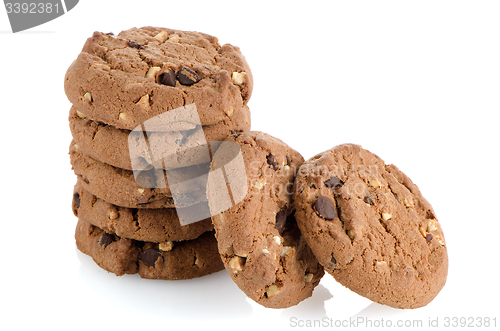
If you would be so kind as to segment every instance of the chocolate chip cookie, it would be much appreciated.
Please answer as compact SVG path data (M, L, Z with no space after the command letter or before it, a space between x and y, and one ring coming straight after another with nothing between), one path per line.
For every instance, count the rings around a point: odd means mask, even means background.
M103 123L90 120L73 106L71 109L69 119L71 132L75 142L78 146L81 153L101 162L120 168L128 170L133 170L132 164L137 164L139 160L131 162L131 158L141 154L144 162L151 164L150 156L147 150L137 154L137 149L142 147L138 141L133 145L136 150L131 154L129 151L129 141L131 130L118 129L114 127ZM197 126L190 130L172 132L173 138L178 140L182 146L192 146L193 152L189 159L179 160L179 162L183 162L185 166L204 162L204 154L197 152L197 147L206 147L210 141L222 141L232 132L248 131L250 128L250 112L247 106L238 110L231 116L218 123L208 126ZM196 141L192 142L189 140L196 140L203 136L205 141L198 142ZM164 152L168 148L163 148ZM157 133L163 135L166 133ZM152 135L157 134L153 132ZM163 155L157 157L163 157Z
M117 206L100 199L83 189L82 185L78 183L74 187L72 207L74 213L79 219L96 226L109 233L115 233L117 236L136 240L154 242L179 241L195 239L205 232L213 230L213 226L210 218L186 225L181 225L175 208L144 209L126 208Z
M447 251L442 229L431 206L421 193L416 185L394 165L387 165L377 156L357 145L348 144L338 146L315 156L301 166L295 181L294 198L296 220L301 231L318 260L335 279L353 291L376 302L398 308L418 308L426 305L437 295L446 282L448 265Z
M80 251L92 257L95 262L102 268L119 276L126 274L138 273L142 278L171 280L188 279L202 276L224 269L223 265L217 250L217 244L213 231L206 232L196 239L186 241L157 243L138 241L120 237L113 233L109 233L80 219L76 227L75 236L77 247Z
M153 169L138 174L139 182L149 184L145 186L139 185L133 171L117 168L93 159L80 153L79 148L73 141L70 146L70 161L79 182L85 190L110 203L127 208L162 208L187 207L206 201L206 180L204 176L209 170L210 164L199 165L175 170L169 170L169 180L180 182L189 180L189 184L184 187L184 192L177 192L175 203L171 190L167 184L165 188L155 188L156 174Z
M96 32L87 41L77 58L68 69L65 78L65 91L69 101L75 105L81 113L90 119L108 124L118 128L132 130L137 126L149 119L163 113L192 103L196 104L201 125L211 125L222 121L246 104L251 95L253 83L251 71L239 48L228 44L221 46L215 37L202 33L151 27L124 30L117 35Z
M294 218L294 209L292 199L292 189L295 172L304 160L301 155L278 139L261 132L234 133L225 140L239 146L243 160L246 174L247 192L242 201L225 211L212 217L216 233L220 253L225 266L234 281L247 296L265 307L278 308L285 308L296 304L310 296L325 272L314 256L301 235ZM226 160L221 146L215 154L213 160L213 166L216 170L218 160ZM230 178L232 169L225 168L226 175Z

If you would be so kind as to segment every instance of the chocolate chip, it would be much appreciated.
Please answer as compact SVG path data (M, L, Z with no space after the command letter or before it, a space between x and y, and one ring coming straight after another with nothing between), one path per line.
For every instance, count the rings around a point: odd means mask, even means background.
M434 219L436 218L434 214L431 210L427 210L426 213L426 218L429 219Z
M324 182L325 186L331 188L337 189L343 186L344 184L344 182L339 179L339 178L335 176L331 176L328 180Z
M155 265L155 263L158 259L158 258L162 257L160 253L155 249L154 248L150 248L141 253L141 259L146 266L151 267Z
M101 238L99 242L99 245L104 247L105 248L115 240L113 235L108 233L104 233Z
M135 177L136 183L140 186L147 188L154 188L156 185L156 174L155 167L151 169L142 171L138 172L138 171L135 173Z
M175 74L173 70L169 70L164 72L159 75L158 76L158 83L174 87L176 84L176 79Z
M291 161L289 156L287 154L286 156L286 160L287 166L291 166Z
M433 235L429 233L430 234L427 234L425 238L427 242L429 242L433 239Z
M145 48L138 43L134 41L129 41L128 44L128 46L134 48L139 49L143 49Z
M334 204L328 197L324 196L320 196L316 201L314 206L316 210L316 211L320 217L326 220L334 220L337 215L336 209Z
M373 205L374 201L373 198L369 197L370 196L365 196L363 200L364 202L368 204Z
M276 218L275 227L278 231L280 235L282 234L284 229L287 217L286 214L286 210L282 210L276 214Z
M200 81L201 79L199 75L194 71L191 69L187 67L183 66L184 67L181 67L177 75L177 79L181 84L186 86L190 86Z
M143 241L133 240L134 245L138 248L143 248L145 244L145 242Z
M108 32L110 33L105 33L105 35L112 36L115 34L112 32Z
M334 256L332 254L331 258L331 262L335 264L337 263L337 262Z
M74 193L73 198L74 203L77 209L78 208L80 207L80 197L79 193Z
M267 162L275 171L278 170L278 166L275 161L274 155L272 154L268 154L266 158L267 158Z

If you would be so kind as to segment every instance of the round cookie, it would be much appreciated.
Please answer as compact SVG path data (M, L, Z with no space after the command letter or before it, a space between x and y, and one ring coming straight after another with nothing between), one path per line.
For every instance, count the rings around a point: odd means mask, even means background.
M70 146L70 161L79 182L85 190L102 199L110 203L120 206L130 208L163 208L186 207L191 206L197 203L202 203L206 201L206 183L199 176L208 172L209 165L199 165L176 170L169 170L169 174L178 181L187 180L193 178L198 179L190 181L190 185L185 187L185 193L181 193L177 194L177 200L175 204L169 185L165 188L155 188L141 187L136 181L133 171L117 168L93 159L80 153L78 145L72 142ZM142 179L154 185L154 177L148 175L145 171L146 176Z
M64 86L67 97L86 117L123 129L133 130L137 126L149 119L170 110L195 103L202 126L216 124L246 104L251 95L253 83L252 75L244 57L238 47L227 44L220 46L217 38L202 33L150 27L128 29L115 35L96 32L89 38L75 61L71 64L66 73Z
M217 244L213 231L206 232L196 239L192 240L169 243L155 243L138 241L119 237L115 234L106 232L101 229L79 219L76 227L75 236L77 248L83 253L89 255L102 268L119 276L138 273L142 278L171 280L188 279L199 277L222 270L224 268L217 250Z
M304 163L299 170L295 181L294 198L297 222L301 231L318 260L335 279L353 291L376 302L398 308L416 308L424 306L434 299L446 282L448 263L447 251L442 229L431 206L410 179L394 165L387 165L377 156L357 145L345 144L319 154Z
M325 272L314 256L299 231L293 216L294 210L292 199L292 189L295 172L303 161L301 155L278 139L260 132L246 132L231 135L225 141L238 144L245 166L248 191L243 200L227 210L212 217L221 256L225 266L234 281L247 296L265 307L278 308L290 307L309 297ZM214 156L214 161L225 157L218 155L223 148L219 148Z
M128 170L132 170L131 156L129 150L129 135L131 131L116 128L103 123L90 120L73 106L71 109L69 119L71 132L74 140L78 146L81 153L101 162L120 168ZM250 130L250 112L248 107L246 106L238 110L231 116L216 124L202 127L203 132L206 142L224 140L227 136L233 132L246 131ZM189 146L197 145L194 143L185 142L191 138L196 139L199 135L191 132L185 138L183 135L183 144ZM201 153L196 153L200 155L201 159L205 156Z
M72 207L73 212L79 219L98 227L109 233L115 233L117 236L136 240L154 242L167 242L189 240L195 239L205 232L213 230L213 226L209 218L201 221L185 225L180 224L175 208L143 209L127 208L116 206L98 198L85 190L79 182L74 187Z

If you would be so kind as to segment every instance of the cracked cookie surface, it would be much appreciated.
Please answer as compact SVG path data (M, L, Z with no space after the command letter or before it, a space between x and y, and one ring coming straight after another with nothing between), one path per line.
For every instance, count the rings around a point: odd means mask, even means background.
M95 263L102 268L119 276L138 273L142 278L171 280L188 279L202 276L224 269L223 265L217 250L217 244L213 231L206 232L196 239L185 241L156 243L140 241L120 237L113 233L106 232L101 229L80 219L76 225L75 236L77 248L83 253L92 257Z
M206 178L202 176L207 173L210 164L205 164L182 168L169 170L169 179L179 182L190 180L188 184L183 185L183 192L178 192L175 203L168 183L165 188L155 188L155 177L151 171L145 171L138 175L141 182L150 184L147 188L139 185L132 171L114 167L96 160L79 152L79 147L73 140L70 146L70 161L79 183L86 190L96 196L110 203L127 208L163 208L186 207L201 203L206 203Z
M299 231L293 215L292 189L295 172L303 161L301 155L278 139L260 132L246 132L232 135L225 140L239 145L245 166L248 191L243 200L227 210L212 217L215 229L220 254L227 270L236 284L247 296L265 307L278 308L285 308L296 304L310 296L325 272L314 256ZM219 149L214 156L215 161L218 156Z
M421 193L416 185L394 165L387 165L377 156L357 145L345 144L319 154L304 163L299 170L295 181L294 198L297 222L300 229L318 260L335 279L353 291L376 302L398 308L416 308L424 306L434 299L446 282L448 263L447 251L442 229L431 206Z
M202 33L151 27L131 28L116 35L95 32L87 41L78 57L69 67L65 76L65 91L68 98L85 116L93 120L100 121L118 128L132 130L137 126L149 119L170 110L195 103L202 125L212 125L232 116L234 111L242 108L251 96L253 81L249 67L238 47L227 44L221 46L215 37Z
M175 208L142 209L120 207L112 204L100 199L83 189L82 184L78 183L74 187L72 207L73 212L79 219L98 227L109 233L115 233L117 236L136 240L154 242L193 240L205 232L213 230L213 226L209 218L201 221L181 226Z
M133 170L131 159L141 147L139 144L133 145L136 149L135 153L131 155L129 151L129 141L131 130L118 129L112 126L99 122L93 121L87 118L73 106L71 109L69 119L71 132L74 140L82 153L89 156L98 161L120 168L128 170ZM192 130L184 131L177 131L172 133L174 139L180 139L183 146L194 146L193 151L194 156L188 155L189 159L181 159L183 163L194 164L204 162L204 153L197 153L196 150L204 146L211 141L223 141L231 132L240 132L250 130L250 111L246 105L242 109L238 110L231 116L221 122L208 126L200 127L199 125ZM141 154L149 156L149 152L145 149ZM200 140L200 136L205 137L205 142ZM143 161L152 163L152 161L144 159ZM203 135L200 135L200 130L202 130ZM169 150L166 146L163 150Z

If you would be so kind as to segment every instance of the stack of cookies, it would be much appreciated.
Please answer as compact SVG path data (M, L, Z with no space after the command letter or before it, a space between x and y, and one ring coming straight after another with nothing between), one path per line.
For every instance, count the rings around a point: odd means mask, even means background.
M376 155L354 144L339 145L307 160L282 141L266 133L250 131L250 115L247 103L252 91L252 75L239 49L230 45L220 46L217 39L206 34L148 27L123 31L117 36L95 32L66 73L65 92L73 105L69 118L73 141L70 147L71 164L78 178L73 197L73 212L79 219L76 231L76 246L103 268L116 274L137 273L143 278L182 279L202 276L225 268L238 286L247 296L265 307L286 308L310 297L326 271L340 283L370 300L397 308L415 308L424 306L434 299L446 282L448 259L444 234L432 207L409 178L394 165L388 165ZM197 216L187 223L185 215ZM207 207L192 211L198 205Z
M151 27L129 29L117 35L96 32L88 39L79 55L69 68L65 77L65 92L72 105L69 118L71 132L73 137L70 147L71 164L77 177L73 198L73 212L79 218L75 234L77 246L83 253L90 255L99 266L118 275L137 273L144 278L167 279L184 279L202 276L225 268L218 252L213 226L209 218L181 226L176 208L179 204L168 185L155 185L158 178L151 175L151 169L159 169L151 163L161 157L151 154L152 146L138 143L143 140L131 140L133 129L142 128L141 133L150 140L155 135L178 143L181 150L185 146L209 147L208 141L223 141L229 134L250 130L250 112L247 105L252 89L252 76L245 59L238 48L228 44L221 46L216 38L206 34ZM197 159L198 152L192 153L184 162L176 163L176 169L169 168L170 174L177 172L187 181L207 171L206 160ZM176 120L177 126L155 126L150 133L143 124L159 116L184 109L195 104L195 116ZM205 191L201 190L197 202L204 198ZM134 160L131 147L138 156ZM167 161L161 165L167 171Z

